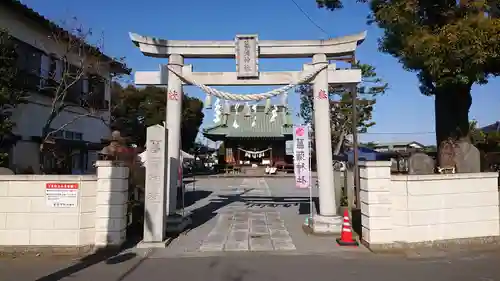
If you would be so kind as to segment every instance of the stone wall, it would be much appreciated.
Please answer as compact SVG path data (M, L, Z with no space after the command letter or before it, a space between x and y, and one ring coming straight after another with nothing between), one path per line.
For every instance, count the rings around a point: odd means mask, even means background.
M418 243L439 243L451 240L459 241L488 237L488 238L500 236L498 173L477 173L422 175L391 175L390 170L391 163L384 161L360 162L360 179L361 183L360 194L361 205L362 239L369 247L380 246L384 247Z
M128 169L109 161L97 161L97 175L0 175L0 245L3 249L10 247L23 248L53 246L64 247L101 246L120 245L125 241L127 191L128 183ZM54 207L47 203L46 192L47 184L78 184L77 206L73 207Z

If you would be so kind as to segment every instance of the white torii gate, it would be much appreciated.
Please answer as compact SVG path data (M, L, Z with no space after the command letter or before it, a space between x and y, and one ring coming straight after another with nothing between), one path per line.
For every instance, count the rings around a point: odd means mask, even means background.
M334 185L332 150L331 144L330 107L328 96L328 84L339 84L354 88L361 80L361 71L357 69L336 69L336 64L329 64L330 60L346 60L353 61L356 48L365 39L366 31L358 34L326 40L307 40L281 41L267 40L259 41L257 35L237 35L234 41L184 41L159 39L130 33L130 38L145 56L170 59L167 65L161 65L159 71L139 71L135 73L135 85L167 85L168 91L166 114L168 134L168 145L165 143L169 158L164 193L168 214L175 212L177 173L179 163L181 118L181 105L184 85L196 85L210 95L229 100L246 101L257 101L282 94L298 84L312 83L314 96L314 117L317 165L319 186L320 216L316 216L314 224L326 226L326 233L333 229L340 229L342 220L338 213ZM184 58L236 58L236 72L193 72L191 65L184 65ZM259 72L258 58L311 58L313 63L303 65L303 71ZM235 85L243 86L258 85L286 85L281 88L264 94L236 95L216 90L208 86L233 86ZM161 226L165 221L164 214L156 214L158 218L152 218ZM160 243L163 237L149 238Z

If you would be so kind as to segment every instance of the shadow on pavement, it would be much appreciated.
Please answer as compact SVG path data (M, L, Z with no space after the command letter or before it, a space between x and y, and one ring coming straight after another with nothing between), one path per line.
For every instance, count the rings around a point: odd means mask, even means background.
M134 258L137 256L135 253L127 253L119 254L124 250L130 248L136 244L134 243L126 243L123 247L111 248L105 248L97 249L93 254L86 256L82 258L76 263L67 267L62 269L40 278L36 279L36 281L58 281L70 276L81 271L97 264L104 262L109 265L119 264L125 262Z
M194 204L198 201L203 199L211 195L213 191L199 190L190 190L185 192L184 199L184 207L188 207ZM182 207L182 198L182 194L179 194L179 196L178 200L178 204L181 204L181 206L178 206L179 208Z
M352 227L354 232L360 237L362 237L361 215L361 210L359 209L355 209L353 208L351 212L352 214L352 219L351 217L352 223Z
M247 208L272 208L281 207L288 208L294 206L299 206L299 214L309 214L310 210L310 197L285 197L263 196L243 196L247 193L254 189L247 189L243 192L235 195L219 195L218 198L212 200L206 205L192 211L191 215L192 223L184 233L185 235L190 231L195 229L204 224L216 216L218 210L233 203L238 202L244 203ZM318 210L319 204L317 197L313 197L314 210Z

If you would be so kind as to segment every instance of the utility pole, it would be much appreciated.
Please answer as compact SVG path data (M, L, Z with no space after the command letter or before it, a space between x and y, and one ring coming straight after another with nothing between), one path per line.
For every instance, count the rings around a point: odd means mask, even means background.
M357 117L357 87L352 85L351 89L352 103L352 121L353 143L354 170L353 173L354 179L356 199L356 208L359 209L360 207L360 202L359 197L360 189L359 191L360 186L359 169L359 155L358 146Z

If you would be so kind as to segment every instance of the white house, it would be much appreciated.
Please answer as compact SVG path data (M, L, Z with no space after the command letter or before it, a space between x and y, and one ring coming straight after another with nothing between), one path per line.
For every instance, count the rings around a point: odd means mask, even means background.
M22 82L30 91L29 102L18 107L14 113L14 120L16 124L14 132L19 139L10 155L10 163L12 168L18 171L31 167L35 172L39 170L40 155L39 150L42 130L52 108L53 93L43 91L43 85L56 82L61 79L63 64L59 58L67 54L63 44L68 41L60 40L56 42L53 38L55 33L64 34L64 30L46 18L16 0L6 0L0 2L0 29L6 30L16 40L19 57L19 77ZM65 108L56 118L53 122L50 129L55 131L68 122L72 122L54 135L57 141L65 144L73 156L71 170L84 173L92 169L92 163L96 160L102 139L107 138L110 133L109 125L110 117L110 81L111 73L129 73L128 69L122 64L99 52L99 59L107 62L105 67L101 67L84 78L77 81L68 93L67 100L70 106ZM97 99L98 109L93 115L80 117L87 112L81 106L82 101L91 89L93 99ZM73 59L67 59L71 63L80 61L76 54ZM48 72L55 73L49 77Z
M375 151L382 152L403 152L407 151L411 149L422 149L426 146L422 144L415 141L410 141L412 142L400 142L382 143L378 143L374 148Z

